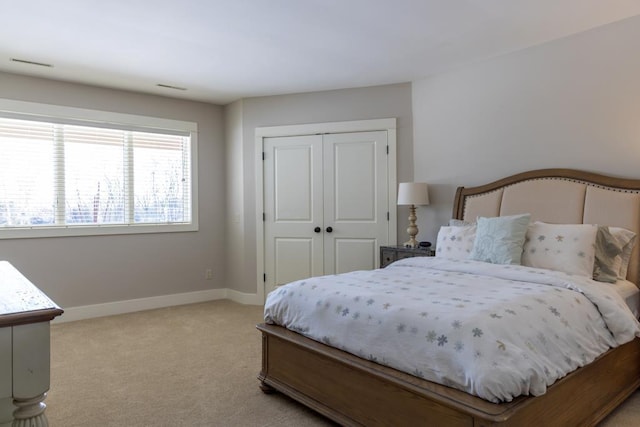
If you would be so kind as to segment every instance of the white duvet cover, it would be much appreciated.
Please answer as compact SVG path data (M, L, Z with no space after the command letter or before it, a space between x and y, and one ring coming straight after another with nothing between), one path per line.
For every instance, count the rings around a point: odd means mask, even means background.
M428 257L417 257L398 261L383 269L312 278L287 284L269 294L265 306L265 322L283 326L308 337L359 356L422 378L459 389L493 402L508 401L520 395L541 395L554 382L577 368L589 363L608 349L625 343L640 335L640 325L620 296L606 284L559 272L512 265L498 265L474 261L459 261Z

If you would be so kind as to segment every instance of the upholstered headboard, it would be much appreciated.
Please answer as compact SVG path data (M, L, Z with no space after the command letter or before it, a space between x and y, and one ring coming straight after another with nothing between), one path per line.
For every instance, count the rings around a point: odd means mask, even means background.
M457 189L454 206L453 217L458 219L473 220L479 216L499 216L530 212L532 221L540 221L562 224L573 224L582 223L621 227L631 230L640 235L640 180L623 179L570 169L544 169L526 172L505 178L483 186ZM627 279L638 284L640 262L639 257L640 251L639 244L633 250L628 272Z

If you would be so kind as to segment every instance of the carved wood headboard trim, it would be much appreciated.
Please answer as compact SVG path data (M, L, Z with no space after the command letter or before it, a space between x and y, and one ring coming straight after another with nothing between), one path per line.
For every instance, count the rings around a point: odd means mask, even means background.
M488 193L492 192L516 183L535 179L554 178L567 179L604 187L621 191L629 190L634 191L640 191L640 179L629 179L613 177L579 170L569 169L541 169L521 173L507 177L501 179L484 185L473 187L458 187L455 196L452 218L463 219L464 213L466 198Z

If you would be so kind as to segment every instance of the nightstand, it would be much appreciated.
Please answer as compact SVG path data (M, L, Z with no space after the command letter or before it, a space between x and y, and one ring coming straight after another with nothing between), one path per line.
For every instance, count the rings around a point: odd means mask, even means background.
M426 248L406 248L400 245L398 246L380 246L380 267L383 268L395 261L406 258L414 257L431 256L435 256L435 251L432 247Z

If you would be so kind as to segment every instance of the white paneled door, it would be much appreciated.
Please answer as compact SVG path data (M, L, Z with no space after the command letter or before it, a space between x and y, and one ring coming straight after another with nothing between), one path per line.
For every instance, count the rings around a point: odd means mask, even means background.
M317 135L274 137L264 138L264 211L266 292L270 291L283 284L308 277L374 268L379 265L378 247L389 242L387 131L376 131Z
M323 223L322 136L318 135L304 136L265 138L264 143L264 156L265 262L266 282L278 285L298 279L323 274Z

